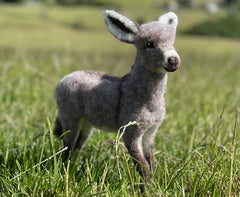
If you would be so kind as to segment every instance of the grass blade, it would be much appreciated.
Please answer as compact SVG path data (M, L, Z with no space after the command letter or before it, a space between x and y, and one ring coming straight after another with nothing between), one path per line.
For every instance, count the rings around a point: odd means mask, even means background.
M233 169L234 157L235 147L236 131L237 127L238 115L239 111L238 110L235 118L235 121L233 133L232 146L231 151L230 170L230 177L229 184L228 197L231 197L232 196L231 192L232 194L231 190L232 192L233 178Z

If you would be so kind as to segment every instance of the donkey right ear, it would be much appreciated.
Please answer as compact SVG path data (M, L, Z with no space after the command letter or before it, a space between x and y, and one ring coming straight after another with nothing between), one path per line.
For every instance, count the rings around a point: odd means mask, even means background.
M140 27L138 23L132 20L127 17L116 12L112 10L105 10L103 13L105 22L110 32L117 38L122 41L129 43L133 43L136 37L136 34L140 31Z

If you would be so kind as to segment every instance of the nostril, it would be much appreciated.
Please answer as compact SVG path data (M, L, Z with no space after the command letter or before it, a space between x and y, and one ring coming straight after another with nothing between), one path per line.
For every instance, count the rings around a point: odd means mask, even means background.
M172 66L178 66L179 65L179 61L177 57L176 56L172 56L168 58L168 63Z

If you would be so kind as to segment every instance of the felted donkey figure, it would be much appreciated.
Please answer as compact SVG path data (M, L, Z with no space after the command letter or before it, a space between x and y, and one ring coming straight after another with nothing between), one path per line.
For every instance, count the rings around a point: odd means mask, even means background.
M172 72L178 69L180 65L180 58L173 46L175 39L178 17L172 12L163 15L156 21L140 25L135 21L112 10L107 10L103 13L105 22L110 32L121 41L134 44L137 50L136 60L130 72L122 77L118 77L106 74L102 72L86 71L76 71L64 77L56 86L56 97L58 108L58 116L55 123L55 134L59 136L65 131L69 130L71 131L62 137L64 145L70 151L77 149L81 150L92 133L95 127L107 131L116 131L122 126L127 124L131 121L136 121L139 125L131 125L126 128L123 134L123 141L130 155L134 158L138 171L148 186L151 176L148 170L153 170L155 165L155 157L153 152L155 135L164 118L165 112L165 103L164 98L167 82L167 72Z

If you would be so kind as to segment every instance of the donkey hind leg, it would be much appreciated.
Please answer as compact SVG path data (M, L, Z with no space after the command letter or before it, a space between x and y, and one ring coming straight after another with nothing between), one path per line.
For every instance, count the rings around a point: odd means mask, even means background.
M81 120L81 128L80 133L77 140L75 147L77 149L81 151L84 147L88 138L90 137L93 132L94 128L89 121L83 118Z
M54 131L54 135L57 135L55 136L60 137L61 136L63 131L62 128L61 122L59 118L57 117L55 121Z
M158 126L154 126L150 128L144 133L144 134L142 138L142 143L143 153L146 159L147 160L151 170L153 171L155 167L155 157L153 149L154 149L154 141L156 132L158 128Z
M68 147L68 151L67 149L66 154L67 155L71 152L72 152L76 149L76 145L78 137L79 137L82 125L82 120L79 118L74 120L74 119L66 121L62 121L62 128L63 132L67 131L71 131L64 135L62 139L64 144L64 147Z

